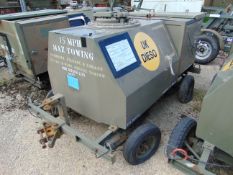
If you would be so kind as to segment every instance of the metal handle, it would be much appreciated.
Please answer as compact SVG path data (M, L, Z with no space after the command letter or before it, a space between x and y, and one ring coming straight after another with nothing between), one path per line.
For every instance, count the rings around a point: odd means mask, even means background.
M175 74L173 68L172 61L174 54L173 52L173 54L165 56L166 59L168 60L171 74L174 76L175 76Z
M35 50L32 50L31 53L31 55L35 55L38 54L39 51Z

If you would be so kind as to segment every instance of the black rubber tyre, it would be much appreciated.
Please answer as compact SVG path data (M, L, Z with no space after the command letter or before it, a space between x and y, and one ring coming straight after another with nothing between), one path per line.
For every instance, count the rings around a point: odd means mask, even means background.
M124 143L123 154L125 159L129 164L133 165L137 165L142 163L149 159L157 150L159 146L161 138L161 132L159 128L155 125L151 123L147 123L140 126L133 131L128 138L125 144Z
M218 39L217 41L216 37L204 34L199 36L195 39L195 46L196 50L195 57L195 62L199 64L206 64L214 60L217 56L219 52L219 48L220 50Z
M166 150L166 153L168 157L170 157L172 152L175 148L183 148L184 146L185 141L191 134L194 135L196 135L195 134L197 123L194 119L189 117L184 117L186 118L182 118L177 124L173 130L170 136Z
M190 75L186 75L183 79L180 85L178 93L178 98L181 103L186 103L190 102L193 98L194 82L195 84L194 77Z

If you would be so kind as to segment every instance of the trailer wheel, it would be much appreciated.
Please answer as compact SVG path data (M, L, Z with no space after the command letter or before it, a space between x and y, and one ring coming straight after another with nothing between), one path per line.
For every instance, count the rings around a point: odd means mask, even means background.
M197 123L195 120L189 117L184 117L186 118L182 118L177 124L173 130L170 136L167 147L166 148L166 153L168 157L169 158L173 157L172 153L174 153L173 151L176 149L182 149L186 150L185 147L185 141L188 141L188 143L190 138L192 138L196 137L195 134ZM183 155L179 155L180 157L185 156Z
M186 103L190 102L193 98L194 82L195 84L194 77L190 75L186 75L183 79L180 85L178 93L178 98L181 103Z
M129 164L133 165L137 165L149 159L157 150L159 146L161 138L161 132L159 128L155 125L151 123L147 123L140 126L133 131L128 138L125 144L124 145L123 154L125 159Z
M196 45L195 62L199 64L206 64L214 60L217 56L219 52L219 44L217 39L213 36L205 35L205 34L197 37L195 41Z

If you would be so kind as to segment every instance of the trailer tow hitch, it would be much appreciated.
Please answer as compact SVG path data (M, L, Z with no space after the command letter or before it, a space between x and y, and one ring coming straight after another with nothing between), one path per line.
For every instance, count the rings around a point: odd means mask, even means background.
M42 127L37 130L37 132L40 136L40 143L42 144L42 148L47 148L45 147L53 148L57 139L60 138L63 133L72 137L78 142L82 143L91 149L95 154L97 158L103 157L109 160L113 163L115 162L115 155L112 150L108 148L104 145L104 141L112 135L117 133L118 128L114 128L110 127L103 135L96 139L90 138L85 135L75 128L71 127L69 118L66 105L64 96L60 94L56 94L51 97L44 100L41 105L37 105L32 102L31 98L29 98L29 104L30 109L36 113L36 117L42 119ZM56 108L55 112L56 114L54 117L53 112L55 108Z
M39 141L42 146L43 149L47 147L48 146L49 148L53 148L55 144L56 140L56 139L60 138L62 134L63 134L61 130L61 126L60 126L56 124L43 122L42 125L42 127L37 130L37 132L40 136L40 140ZM47 142L47 146L46 144Z

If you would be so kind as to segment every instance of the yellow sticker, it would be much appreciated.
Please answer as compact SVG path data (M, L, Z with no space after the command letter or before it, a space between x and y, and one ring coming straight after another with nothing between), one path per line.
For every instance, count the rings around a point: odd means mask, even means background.
M145 33L141 32L140 32L136 34L134 40L134 45L137 52L141 61L143 66L148 70L150 71L154 71L157 70L160 64L160 56L159 51L157 46L151 37Z
M232 69L233 67L233 60L229 61L222 69L222 71L226 71Z

